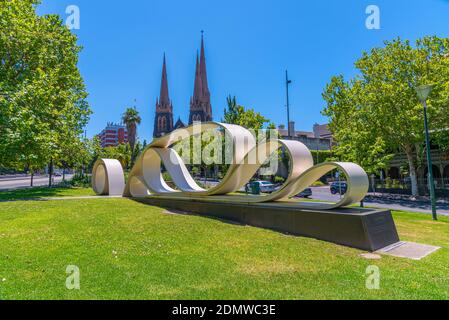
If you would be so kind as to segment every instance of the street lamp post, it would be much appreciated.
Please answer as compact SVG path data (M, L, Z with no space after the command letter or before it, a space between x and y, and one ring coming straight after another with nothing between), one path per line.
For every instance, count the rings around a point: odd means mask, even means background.
M427 113L427 99L433 87L432 85L423 85L416 88L416 90L419 99L423 106L424 112L424 116L425 134L427 155L428 169L428 176L430 196L431 198L432 214L434 221L438 220L436 206L435 187L433 173L433 167L431 155L430 142L428 122Z
M290 109L289 90L289 85L293 82L289 79L288 75L288 71L286 71L286 89L287 107L287 122L288 136L289 140L292 136L292 134L290 128Z

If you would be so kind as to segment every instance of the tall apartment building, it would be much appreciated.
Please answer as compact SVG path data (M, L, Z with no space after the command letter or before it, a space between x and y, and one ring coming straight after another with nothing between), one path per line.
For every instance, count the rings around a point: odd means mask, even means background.
M120 144L124 144L128 143L128 134L126 126L120 124L108 123L106 127L98 136L99 139L103 148L108 147L112 147L116 146Z

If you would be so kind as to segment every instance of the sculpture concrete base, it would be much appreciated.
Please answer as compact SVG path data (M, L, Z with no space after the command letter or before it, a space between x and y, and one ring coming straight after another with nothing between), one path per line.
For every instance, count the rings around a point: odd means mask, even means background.
M295 207L295 202L256 203L237 203L230 201L225 197L196 198L153 196L135 199L139 202L155 206L201 215L214 217L257 227L265 228L290 234L318 239L367 251L373 252L391 245L400 241L390 210L381 210L350 208L343 208L331 210L299 209Z

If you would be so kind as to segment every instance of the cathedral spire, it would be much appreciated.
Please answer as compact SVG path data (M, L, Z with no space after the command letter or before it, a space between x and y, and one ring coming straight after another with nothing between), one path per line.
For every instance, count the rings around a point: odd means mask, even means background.
M200 102L202 99L202 95L203 89L201 75L201 70L198 53L197 52L196 61L196 67L195 76L194 89L193 102Z
M201 76L203 101L208 102L209 102L210 98L209 96L210 96L208 85L207 75L206 60L205 54L204 37L204 31L202 31L201 42L201 47L200 66L200 70Z
M161 86L160 97L159 101L162 106L170 106L169 92L168 87L167 69L166 66L166 57L164 52L163 61L162 75L161 82Z
M164 54L162 72L161 85L160 96L156 103L156 111L155 116L153 136L156 137L160 137L168 133L173 131L173 108L169 96L166 58L165 53Z
M200 54L197 53L194 92L190 105L190 112L189 123L191 124L198 121L205 122L212 121L212 109L210 99L210 93L208 85L206 62L205 48L204 41L204 33L202 30Z

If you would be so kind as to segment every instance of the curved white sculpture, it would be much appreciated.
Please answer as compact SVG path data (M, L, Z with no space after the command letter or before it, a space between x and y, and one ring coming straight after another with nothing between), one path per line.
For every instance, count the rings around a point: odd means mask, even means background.
M195 124L186 128L177 130L152 142L144 151L138 159L129 176L123 195L136 198L149 196L182 197L199 197L213 199L218 195L221 202L258 203L287 200L303 191L324 175L335 169L343 171L347 179L348 188L343 198L337 204L319 203L307 204L295 202L296 207L312 209L332 209L353 204L361 201L365 196L369 187L369 181L366 172L358 165L351 163L330 162L315 166L311 152L305 145L298 141L282 140L271 140L258 145L253 135L246 129L240 126L213 122ZM233 150L233 158L228 171L220 183L211 189L206 190L202 188L195 182L178 153L170 147L175 143L181 140L217 127L225 131L232 140ZM239 190L247 184L270 155L261 155L258 151L262 148L269 151L271 147L278 148L279 144L291 158L289 175L284 184L279 190L269 195L261 197L228 195ZM99 167L95 167L93 172L94 188L98 194L104 194L108 191L103 187L103 171ZM164 180L161 173L162 163L169 173L178 190L171 188ZM109 190L119 190L121 185L111 186L112 179L106 179L109 183ZM254 164L248 160L258 158ZM106 170L107 174L113 170Z
M118 160L112 159L100 159L94 164L92 178L92 185L95 192L99 195L121 196L125 187L125 182L123 169L121 164Z

